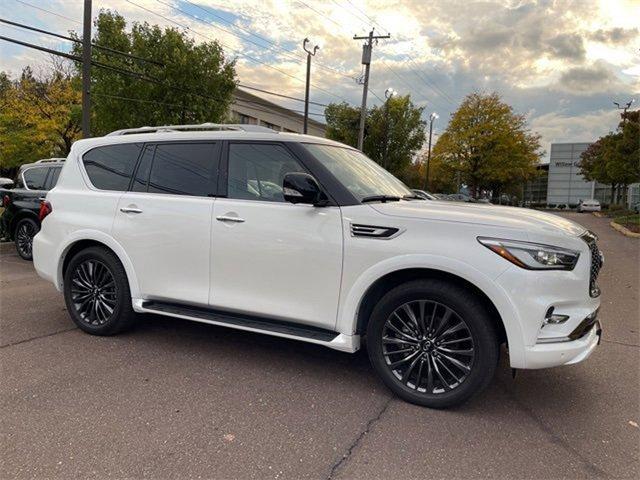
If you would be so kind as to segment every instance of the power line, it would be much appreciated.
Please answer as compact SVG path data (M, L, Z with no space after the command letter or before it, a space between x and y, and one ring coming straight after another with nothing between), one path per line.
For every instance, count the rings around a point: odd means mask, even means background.
M281 69L255 58L255 57L242 53L223 43L199 32L186 25L185 25L157 12L153 11L130 0L125 0L129 3L139 8L162 18L167 21L175 24L185 29L201 36L211 41L216 41L223 46L237 55L243 57L279 72L280 73L298 81L303 82L305 81ZM336 98L346 101L347 100L335 94L316 85L313 85L315 88ZM202 21L208 25L212 25L207 22L198 18L179 9L174 7L178 11L199 21Z
M187 90L181 87L168 84L158 79L125 69L100 62L92 60L91 64L99 68L108 70L141 80L159 85L169 89L211 100L224 101L219 97L217 97ZM60 56L81 63L83 59L79 56L51 49L41 46L2 36L0 36L0 40L6 41L54 55ZM252 108L267 112L273 111L259 108L253 105L272 108L272 105L262 103L250 100L236 99L236 101L248 104ZM286 109L298 113L303 113L299 110ZM324 116L324 114L316 113L309 113L315 115Z
M77 24L81 24L82 23L76 20L46 9L31 4L21 0L14 0L17 2L24 5L44 12L64 19L70 22Z
M238 86L243 88L261 92L266 94L297 101L302 102L306 101L304 99L290 96L266 90L260 88L254 87L239 83ZM327 107L329 105L317 102L309 101L309 105L310 104L323 107Z
M0 22L28 30L52 36L75 43L81 44L82 40L68 36L63 35L34 27L19 23L2 18L0 18ZM163 63L134 55L93 43L90 43L92 47L111 53L133 59L151 63L161 66L165 66Z
M193 6L218 19L228 25L234 28L242 31L272 45L277 49L283 52L290 54L289 56L299 61L302 60L295 50L286 48L280 44L260 35L257 34L230 21L219 15L212 10L202 5L196 4L189 0L182 0L185 2ZM351 76L337 69L323 63L316 61L314 64L324 69L331 71L346 78L351 79ZM232 32L228 32L234 35L255 44L255 42L240 36Z

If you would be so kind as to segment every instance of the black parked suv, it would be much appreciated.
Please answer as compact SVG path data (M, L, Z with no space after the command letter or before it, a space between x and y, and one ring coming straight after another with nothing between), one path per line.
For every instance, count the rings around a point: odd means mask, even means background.
M32 260L32 244L33 238L40 229L39 213L40 203L44 198L47 191L54 187L59 176L64 158L52 158L37 161L36 163L21 165L13 187L0 189L4 211L0 220L2 230L6 236L15 242L18 254L25 260Z

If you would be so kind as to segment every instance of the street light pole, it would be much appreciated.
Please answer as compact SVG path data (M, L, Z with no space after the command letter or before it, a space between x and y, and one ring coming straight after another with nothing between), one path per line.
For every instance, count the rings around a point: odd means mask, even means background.
M314 46L313 51L308 50L306 46L310 39L305 38L303 42L303 48L307 55L307 65L306 76L305 97L304 117L303 126L303 133L306 134L308 133L308 122L309 100L310 81L311 65L311 57L314 56L319 48L319 46Z
M626 115L627 111L631 106L634 103L635 99L632 99L623 106L621 104L617 102L613 102L614 106L615 104L618 110L623 110L623 112L621 116L624 124L626 121Z
M389 115L389 102L392 97L397 93L393 88L387 88L385 91L385 99L386 97L385 106L385 143L383 155L383 167L388 170L388 158L389 138L390 134Z
M430 116L429 136L428 147L428 153L426 167L425 188L424 186L425 191L429 192L429 172L431 155L432 141L433 124L434 120L438 119L439 117L437 113L433 112Z

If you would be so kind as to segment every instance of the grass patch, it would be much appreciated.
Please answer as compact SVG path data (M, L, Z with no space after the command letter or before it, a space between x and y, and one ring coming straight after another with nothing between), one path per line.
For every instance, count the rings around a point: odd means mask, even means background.
M632 214L630 215L626 215L614 218L614 222L625 227L629 230L633 232L640 233L640 214Z

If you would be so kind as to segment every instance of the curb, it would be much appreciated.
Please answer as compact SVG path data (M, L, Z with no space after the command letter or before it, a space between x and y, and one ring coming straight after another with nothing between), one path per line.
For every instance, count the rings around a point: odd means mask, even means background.
M619 232L628 237L635 238L640 238L640 233L633 232L628 229L622 225L619 224L613 221L610 222L611 227L612 227Z
M607 216L601 212L592 212L593 215L598 218L604 218Z

